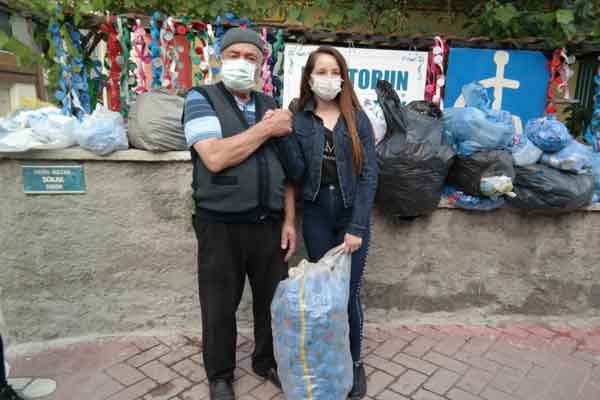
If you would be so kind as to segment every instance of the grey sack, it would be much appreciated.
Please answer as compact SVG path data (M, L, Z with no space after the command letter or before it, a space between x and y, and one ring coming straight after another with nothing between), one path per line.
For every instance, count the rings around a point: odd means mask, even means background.
M181 120L185 98L170 94L162 90L156 90L138 95L130 111L128 126L128 134L130 143L133 148L157 152L188 150Z

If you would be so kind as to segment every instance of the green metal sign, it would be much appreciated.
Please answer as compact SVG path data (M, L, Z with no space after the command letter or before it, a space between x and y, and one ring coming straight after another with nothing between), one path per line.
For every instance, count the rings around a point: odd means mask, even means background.
M83 166L79 165L56 166L30 165L22 165L24 189L25 194L81 194L86 192L85 178L84 173Z

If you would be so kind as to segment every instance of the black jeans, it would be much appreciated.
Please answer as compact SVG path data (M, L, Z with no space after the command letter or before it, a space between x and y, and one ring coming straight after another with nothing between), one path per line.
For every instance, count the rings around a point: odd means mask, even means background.
M255 350L252 355L252 367L259 373L276 366L273 350L270 307L276 289L280 281L287 277L287 266L284 262L285 251L281 249L281 238L282 222L270 219L260 223L229 223L206 221L194 218L194 226L198 241L198 279L202 318L203 351L204 365L209 380L222 379L232 380L236 362L236 345L237 335L236 314L242 295L247 274L252 289L253 305Z
M6 386L7 382L6 381L6 376L4 354L4 347L2 337L0 334L0 388Z
M303 232L306 248L311 261L316 262L330 249L343 243L347 228L351 221L352 215L352 208L345 208L339 186L326 185L321 188L315 201L304 201L303 216ZM363 331L363 313L360 295L363 275L370 242L370 229L365 232L361 248L352 255L349 302L348 307L350 334L350 348L353 361L358 362L361 358Z

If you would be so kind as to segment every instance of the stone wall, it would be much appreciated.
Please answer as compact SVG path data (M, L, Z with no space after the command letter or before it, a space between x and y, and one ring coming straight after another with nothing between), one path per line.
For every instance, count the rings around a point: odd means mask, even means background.
M60 152L38 152L10 159L0 159L0 239L1 301L11 336L18 341L31 341L87 334L184 327L198 329L200 324L196 277L196 244L191 225L191 168L187 153L174 153L155 156L135 151L122 152L102 160L80 150L67 150ZM506 209L490 213L468 212L441 208L431 216L408 222L391 223L375 213L373 235L363 294L368 319L375 321L416 313L457 312L472 310L494 316L521 314L536 316L561 315L596 315L600 302L600 212L584 211L558 216L533 216ZM21 165L32 163L64 165L71 163L84 165L87 190L85 195L24 195ZM250 293L246 290L239 314L242 327L251 321ZM302 247L293 262L305 254Z

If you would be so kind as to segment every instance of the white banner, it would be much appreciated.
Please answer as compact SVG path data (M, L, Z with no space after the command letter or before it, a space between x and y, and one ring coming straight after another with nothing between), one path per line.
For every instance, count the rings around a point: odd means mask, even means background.
M344 48L336 47L346 59L349 69L349 75L360 102L364 106L377 100L376 89L377 80L383 79L388 81L394 85L403 103L424 99L428 58L428 52L351 48ZM299 97L302 72L310 53L318 48L318 46L287 43L285 47L283 107L287 108L292 99Z

